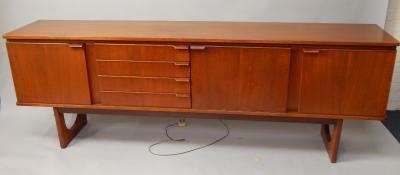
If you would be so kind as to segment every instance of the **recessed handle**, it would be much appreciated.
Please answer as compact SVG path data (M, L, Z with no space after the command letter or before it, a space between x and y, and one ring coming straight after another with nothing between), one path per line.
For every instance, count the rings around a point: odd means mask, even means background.
M320 50L316 49L304 49L303 52L309 54L316 54L320 53Z
M187 94L175 94L176 97L181 98L188 98L191 97Z
M189 66L189 62L174 62L173 64L176 66Z
M177 82L190 82L189 78L175 78L174 80Z
M173 45L173 48L177 50L188 50L189 48L189 46L187 45Z
M203 50L207 47L205 46L195 45L191 45L190 48L192 50Z
M83 46L84 45L79 43L75 43L73 44L69 44L69 47L72 48L82 48Z

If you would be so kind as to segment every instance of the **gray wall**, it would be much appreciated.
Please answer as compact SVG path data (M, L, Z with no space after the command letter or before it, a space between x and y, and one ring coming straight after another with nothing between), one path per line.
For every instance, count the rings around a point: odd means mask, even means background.
M386 30L393 35L398 39L400 39L400 0L390 0L385 27ZM389 103L389 109L394 110L400 110L400 52L397 56L396 64L394 73L393 78Z
M293 22L324 22L347 23L372 23L377 24L383 27L385 22L388 0L200 0L100 0L66 0L62 1L48 0L0 0L0 33L6 32L20 26L38 19L112 19L135 20L197 20L220 21L270 21ZM1 40L0 57L1 64L0 77L1 79L0 86L2 101L2 111L12 111L19 108L22 113L24 108L15 106L16 101L9 68L9 65L4 46L4 40ZM46 109L45 112L51 112Z

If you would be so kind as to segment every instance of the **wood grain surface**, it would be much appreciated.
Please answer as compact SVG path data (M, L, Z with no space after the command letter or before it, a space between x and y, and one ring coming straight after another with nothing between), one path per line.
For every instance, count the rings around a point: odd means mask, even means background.
M377 25L367 24L345 24L301 23L282 23L260 22L222 22L166 21L105 21L51 20L40 20L8 33L2 36L7 39L63 40L79 40L102 41L157 41L180 42L207 42L230 43L255 43L278 44L302 44L325 45L346 45L369 46L396 46L400 43Z
M191 51L192 61L192 106L197 109L216 109L233 110L256 111L267 111L282 112L286 111L286 105L289 74L290 56L291 52L290 48L275 48L253 47L233 47L207 46L202 50L195 50Z
M395 59L395 51L370 51L350 50L328 49L308 49L303 52L302 63L299 104L299 112L308 113L333 114L352 115L376 115L381 116L385 114Z
M18 102L50 103L67 104L91 104L89 87L84 48L71 45L65 43L50 43L46 44L24 43L18 43L8 42L7 46Z

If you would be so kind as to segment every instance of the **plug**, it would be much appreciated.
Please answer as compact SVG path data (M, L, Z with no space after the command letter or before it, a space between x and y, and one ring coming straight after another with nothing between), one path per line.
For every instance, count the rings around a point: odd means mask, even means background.
M178 122L178 127L186 127L187 123L186 125L186 120L184 119L179 119Z

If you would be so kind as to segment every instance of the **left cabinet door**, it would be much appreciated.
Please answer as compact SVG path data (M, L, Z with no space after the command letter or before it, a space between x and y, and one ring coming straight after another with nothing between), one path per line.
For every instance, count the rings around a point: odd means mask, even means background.
M51 106L57 104L91 104L84 48L80 44L54 43L30 43L8 42L7 47L18 103L23 105L38 104Z

